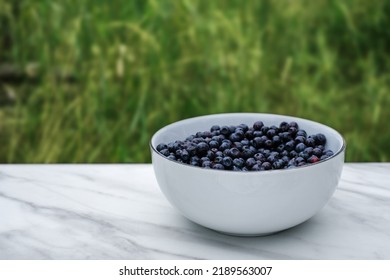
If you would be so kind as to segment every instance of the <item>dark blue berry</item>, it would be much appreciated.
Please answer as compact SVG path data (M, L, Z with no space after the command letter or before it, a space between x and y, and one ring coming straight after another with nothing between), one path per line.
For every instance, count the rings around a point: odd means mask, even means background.
M221 134L226 136L230 135L230 130L228 126L222 126L220 130Z
M315 139L314 138L309 136L306 140L305 143L307 146L314 147L316 142L315 143Z
M313 149L312 154L318 157L321 157L322 153L322 150L317 147Z
M253 158L248 158L245 163L245 165L249 170L256 164L256 160Z
M279 126L279 128L282 132L286 132L288 130L289 126L287 122L281 122Z
M320 133L319 133L317 134L316 134L314 138L317 145L325 145L326 143L326 138L324 134Z
M305 139L307 136L307 134L305 130L300 129L296 132L296 136L303 136Z
M306 147L306 145L302 143L300 143L296 145L295 149L296 153L297 151L298 153L303 151Z
M214 163L218 163L222 164L223 160L223 157L222 156L218 156L214 158Z
M272 168L272 164L268 162L263 162L261 165L262 169L267 170L273 169Z
M240 137L242 136L238 133L232 133L229 138L232 142L236 142L241 141L243 137Z
M245 137L250 140L253 139L254 135L254 131L253 130L249 130L245 132Z
M241 153L240 152L238 148L231 148L230 151L230 156L234 158L239 157Z
M269 129L266 134L270 139L274 137L276 134L276 133L275 129Z
M212 139L209 143L209 147L212 148L219 148L219 143L217 141L213 140Z
M216 165L215 163L212 167L213 169L224 170L225 169L223 165L218 163Z
M240 124L238 127L242 129L244 132L248 131L249 128L248 125L244 124Z
M167 158L171 160L176 160L176 157L172 154L167 157Z
M251 170L254 171L261 171L262 170L261 165L257 164L256 164L252 166Z
M285 145L285 149L288 151L290 151L294 150L295 146L295 142L294 140L290 140L292 141L288 141Z
M204 155L208 153L207 152L209 149L209 145L206 143L202 142L198 144L197 145L196 149L198 154L200 155Z
M241 168L243 167L245 163L244 159L240 158L235 158L233 161L233 165L237 167Z
M261 131L254 131L253 134L253 138L258 137L260 137L264 135Z
M265 161L265 158L263 154L261 153L257 153L253 156L256 161L261 161L261 162Z
M282 169L284 166L284 161L280 159L276 161L275 161L272 165L274 169Z
M157 145L156 149L158 150L156 151L160 151L159 152L164 149L168 149L168 146L166 144L162 143L158 145Z
M231 145L227 142L224 142L220 145L219 150L222 151L223 151L227 149L230 149Z
M224 157L222 161L222 163L226 168L230 168L233 164L233 161L231 157Z
M166 157L168 157L170 154L169 150L167 149L163 149L159 152Z
M256 121L253 125L253 129L258 130L260 130L264 125L265 124L261 121Z
M182 151L181 156L180 156L183 161L183 162L187 162L190 158L190 156L187 150L183 149L184 150L180 150Z
M218 131L221 129L219 125L213 125L210 130L211 132Z

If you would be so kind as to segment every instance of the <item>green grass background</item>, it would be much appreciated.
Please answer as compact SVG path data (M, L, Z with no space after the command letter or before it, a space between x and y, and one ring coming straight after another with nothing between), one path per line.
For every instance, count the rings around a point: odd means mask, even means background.
M206 114L228 112L267 112L299 116L324 123L340 131L347 139L347 161L390 161L390 135L389 131L390 107L390 1L347 0L343 1L307 1L227 0L223 1L195 0L170 1L164 0L137 1L127 0L101 1L92 0L36 1L14 1L0 0L0 65L19 67L22 78L18 81L0 79L0 96L3 101L0 106L0 161L24 163L43 162L150 162L148 142L152 134L164 125L185 118Z

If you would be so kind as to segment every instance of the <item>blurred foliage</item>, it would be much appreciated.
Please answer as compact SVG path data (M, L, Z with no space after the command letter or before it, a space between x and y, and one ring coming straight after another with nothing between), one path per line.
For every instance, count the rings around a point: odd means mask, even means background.
M185 118L206 114L226 112L268 112L300 116L324 123L340 131L347 139L347 161L390 161L390 135L389 131L390 107L390 2L358 0L334 1L323 0L313 1L228 0L222 1L192 0L172 1L144 0L86 1L70 0L56 1L0 0L0 162L150 162L148 142L153 133L166 124Z

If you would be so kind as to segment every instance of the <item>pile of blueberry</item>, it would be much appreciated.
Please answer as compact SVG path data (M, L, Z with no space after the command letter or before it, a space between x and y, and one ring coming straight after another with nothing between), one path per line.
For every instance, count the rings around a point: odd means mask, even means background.
M251 128L245 124L241 124L237 126L221 126L215 125L211 127L210 131L198 132L194 135L190 135L183 141L178 140L167 144L162 143L157 146L157 151L161 154L169 159L194 166L216 169L239 171L255 171L292 168L314 163L327 158L333 155L332 151L325 148L326 140L326 136L320 133L312 135L307 135L306 131L300 128L296 122L282 122L278 127L274 125L270 126L266 126L262 121L256 121Z

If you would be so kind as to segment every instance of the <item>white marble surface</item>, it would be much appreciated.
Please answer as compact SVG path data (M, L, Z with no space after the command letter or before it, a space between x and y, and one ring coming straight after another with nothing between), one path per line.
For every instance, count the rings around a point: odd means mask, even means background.
M317 215L305 223L289 230L270 236L249 238L226 236L199 226L185 219L170 206L158 188L151 165L0 165L0 259L390 259L390 164L346 164L339 187L328 205Z

